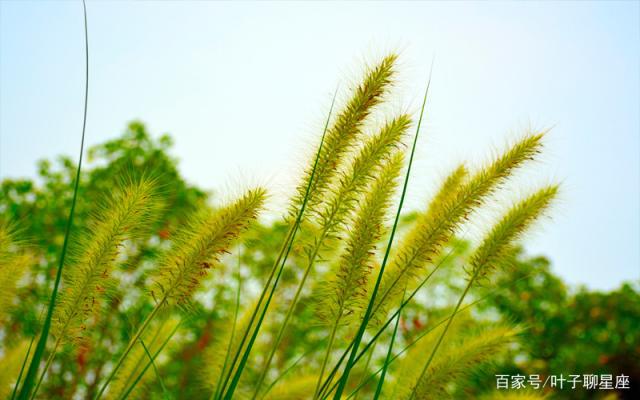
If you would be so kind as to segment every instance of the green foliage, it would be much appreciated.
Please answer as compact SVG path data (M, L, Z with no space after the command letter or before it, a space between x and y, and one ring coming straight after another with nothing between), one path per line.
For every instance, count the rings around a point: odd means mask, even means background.
M497 311L506 318L527 327L523 332L519 347L498 368L505 373L526 375L533 374L547 375L596 374L628 375L633 383L640 380L640 372L637 361L640 357L640 333L636 327L640 325L640 288L637 282L633 284L626 283L616 290L609 292L589 291L584 288L572 291L550 270L550 262L543 257L527 257L519 247L505 261L510 267L502 270L495 279L495 285L511 285L512 290L490 298L482 306L483 313L491 314ZM597 393L580 389L572 391L574 398L593 398ZM632 386L630 390L619 393L630 398L637 397L637 389Z

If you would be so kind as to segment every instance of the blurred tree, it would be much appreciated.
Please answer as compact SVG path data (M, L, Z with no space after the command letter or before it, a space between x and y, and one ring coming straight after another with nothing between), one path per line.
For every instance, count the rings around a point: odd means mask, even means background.
M631 389L617 391L618 399L640 399L640 362L640 293L638 282L634 284L625 283L618 289L607 293L581 288L574 293L555 275L550 270L550 262L544 257L527 258L519 248L511 259L512 268L508 269L498 277L498 285L510 286L509 290L491 298L481 307L486 311L492 309L497 310L501 316L520 324L525 328L519 348L505 364L498 370L505 374L539 374L543 376L563 374L565 378L572 374L611 374L615 376L624 374L630 377ZM556 393L559 398L599 398L609 394L602 390L586 390L582 389L573 391L566 389Z

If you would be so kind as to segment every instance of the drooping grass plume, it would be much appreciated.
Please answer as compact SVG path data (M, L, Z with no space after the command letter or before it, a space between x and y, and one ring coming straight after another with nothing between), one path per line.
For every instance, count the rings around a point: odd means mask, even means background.
M87 14L85 0L83 0L84 31L85 47L85 78L84 107L82 129L80 148L73 189L73 197L65 230L65 234L53 288L51 296L48 304L47 311L36 347L21 389L18 396L18 400L26 400L30 397L35 381L40 363L43 356L49 335L53 313L61 280L69 238L73 224L73 219L77 200L84 149L88 102L89 74L89 54L88 33Z
M399 175L403 165L404 158L402 152L398 152L382 168L372 187L365 197L354 218L353 226L348 235L345 247L337 263L337 267L330 277L318 302L318 313L325 322L331 327L331 331L327 348L318 379L316 390L317 397L327 363L330 356L338 329L345 318L356 316L363 307L363 302L367 297L367 284L373 265L376 247L383 233L385 218L392 201L392 197L397 188Z
M257 217L264 204L266 192L261 188L250 190L237 200L227 206L215 211L204 209L194 215L186 226L181 229L173 239L172 248L162 259L161 263L151 278L150 293L158 305L176 305L180 307L188 307L192 295L198 288L203 278L208 272L228 250L235 241L249 226Z
M460 225L467 220L470 214L484 204L488 196L494 192L516 168L537 155L541 148L542 132L525 137L487 166L475 174L460 186L460 182L464 177L464 169L457 169L447 180L441 190L404 240L383 279L380 288L380 295L377 299L373 314L380 320L385 317L389 307L395 305L405 286L412 287L413 283L420 277L426 266L439 254L443 245L451 239Z
M504 326L497 326L489 329L480 330L479 332L470 334L463 334L463 339L454 338L442 348L441 352L431 364L425 375L419 373L421 369L420 363L423 359L423 355L428 352L429 346L434 345L432 341L424 341L413 348L398 367L398 379L391 397L399 399L408 399L415 391L415 399L436 399L448 397L447 388L452 384L461 385L466 377L485 362L504 352L513 340L518 331L512 327Z
M322 201L332 179L345 156L357 142L364 122L375 106L381 102L385 93L390 85L395 74L394 66L397 58L396 54L390 54L382 59L376 66L367 70L365 78L355 91L343 110L338 114L335 121L327 133L316 166L312 165L308 167L292 204L292 215L296 215L308 192L308 211L314 211L317 204Z
M558 192L558 185L553 185L542 189L514 205L507 213L492 229L472 256L470 260L471 270L467 284L454 309L454 313L450 317L423 368L417 382L421 381L427 373L439 347L444 339L456 313L459 309L470 289L477 280L486 276L488 272L500 265L505 255L509 254L513 244L530 226L537 219L548 209ZM414 385L410 398L413 399L418 395L419 387Z

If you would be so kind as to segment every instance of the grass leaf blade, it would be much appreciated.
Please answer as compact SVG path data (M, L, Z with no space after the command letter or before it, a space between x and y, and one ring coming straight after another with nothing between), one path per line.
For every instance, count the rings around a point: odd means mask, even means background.
M84 149L87 116L88 100L89 78L89 60L88 31L86 5L85 1L83 0L84 29L85 47L85 81L84 108L80 151L75 180L73 193L72 202L66 227L65 234L55 281L41 333L32 359L22 387L18 396L18 400L28 400L35 381L40 363L44 353L51 325L53 310L55 306L60 283L71 230L73 224L73 220L79 187Z

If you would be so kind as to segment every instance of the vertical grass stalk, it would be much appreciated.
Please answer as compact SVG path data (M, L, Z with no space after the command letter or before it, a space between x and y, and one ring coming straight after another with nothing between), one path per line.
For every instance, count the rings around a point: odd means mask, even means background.
M79 158L76 173L73 192L72 202L67 221L62 249L53 289L49 302L47 312L39 339L22 387L18 396L18 400L27 400L31 393L37 374L39 365L43 356L45 350L51 324L53 313L60 284L66 254L75 211L80 180L84 148L87 116L89 79L89 57L88 34L87 16L85 0L83 0L84 31L85 45L85 83L84 106L81 141Z

